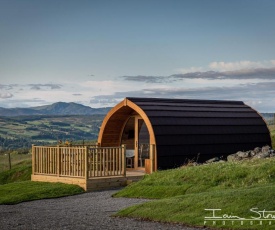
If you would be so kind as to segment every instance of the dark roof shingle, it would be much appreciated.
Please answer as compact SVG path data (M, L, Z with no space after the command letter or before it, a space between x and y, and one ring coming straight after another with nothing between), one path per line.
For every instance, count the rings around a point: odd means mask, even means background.
M225 156L241 150L248 150L266 145L271 145L271 141L269 131L262 117L253 109L240 101L199 100L183 99L143 98L126 98L141 108L147 115L153 127L156 141L158 167L163 169L178 166L184 163L188 159L194 159L200 153L199 161L203 161L215 156Z

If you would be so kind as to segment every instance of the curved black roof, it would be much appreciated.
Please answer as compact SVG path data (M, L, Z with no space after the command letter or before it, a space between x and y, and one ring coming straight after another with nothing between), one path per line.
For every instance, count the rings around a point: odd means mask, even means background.
M158 168L169 168L179 166L189 160L196 160L199 154L198 161L202 162L214 156L226 156L236 152L249 150L266 145L271 145L271 140L269 131L263 118L253 109L241 101L200 100L178 99L146 98L126 98L141 108L147 115L152 125L154 132L156 141Z

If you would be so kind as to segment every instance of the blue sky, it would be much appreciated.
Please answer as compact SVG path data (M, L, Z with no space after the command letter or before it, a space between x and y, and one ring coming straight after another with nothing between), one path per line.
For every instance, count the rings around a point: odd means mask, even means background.
M26 107L44 105L59 101L75 102L94 107L113 106L127 96L144 97L184 98L234 100L241 100L261 112L275 112L275 0L164 0L115 1L99 0L0 0L0 107Z

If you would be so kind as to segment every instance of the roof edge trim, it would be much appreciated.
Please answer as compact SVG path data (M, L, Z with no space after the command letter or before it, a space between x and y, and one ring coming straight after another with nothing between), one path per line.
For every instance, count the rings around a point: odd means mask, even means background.
M155 136L152 124L147 115L144 111L144 110L139 107L138 105L133 102L128 98L123 99L126 101L127 106L131 108L137 112L141 117L144 121L147 127L150 134L150 143L152 144L156 144Z

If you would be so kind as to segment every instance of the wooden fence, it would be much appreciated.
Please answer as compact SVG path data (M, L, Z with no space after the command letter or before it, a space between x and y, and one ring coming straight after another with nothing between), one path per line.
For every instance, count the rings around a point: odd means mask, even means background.
M48 175L60 177L69 177L84 178L86 179L96 177L125 176L126 174L125 146L115 147L79 146L62 147L58 146L32 146L32 165L33 175Z
M88 155L88 177L98 177L126 175L126 160L125 147L123 146L121 147L103 147L89 148Z

